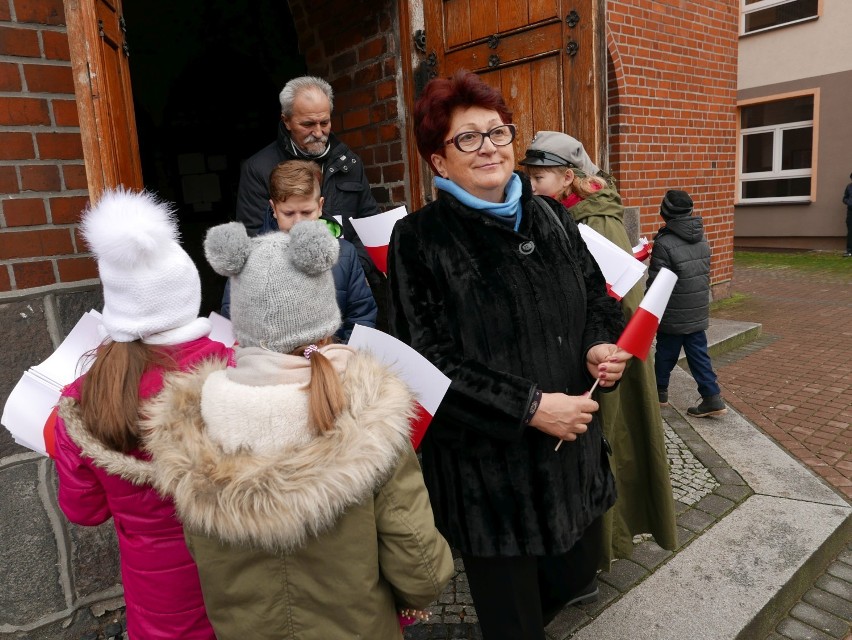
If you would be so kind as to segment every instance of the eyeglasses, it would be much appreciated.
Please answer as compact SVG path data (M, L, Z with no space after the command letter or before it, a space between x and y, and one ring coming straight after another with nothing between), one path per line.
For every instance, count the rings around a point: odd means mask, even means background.
M499 147L508 145L512 143L516 134L516 128L514 124L504 124L493 128L487 132L469 131L459 133L451 139L445 141L445 146L452 144L461 152L474 152L479 150L484 144L485 138L489 138L494 145Z

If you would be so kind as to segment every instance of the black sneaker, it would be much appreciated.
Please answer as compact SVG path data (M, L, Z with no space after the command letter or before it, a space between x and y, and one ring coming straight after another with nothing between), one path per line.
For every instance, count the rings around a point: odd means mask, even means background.
M568 601L566 602L565 606L580 605L590 604L596 602L599 597L599 589L597 579L595 576L582 590Z
M695 417L704 417L722 415L727 413L727 408L720 395L716 395L703 397L701 403L695 407L689 407L687 410L688 415Z
M658 388L658 398L660 406L663 407L669 406L668 399L668 390L664 389Z

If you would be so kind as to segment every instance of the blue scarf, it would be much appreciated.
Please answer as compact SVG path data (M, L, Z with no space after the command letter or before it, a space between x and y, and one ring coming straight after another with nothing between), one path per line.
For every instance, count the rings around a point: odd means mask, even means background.
M514 232L518 230L522 215L522 206L520 201L522 189L520 177L513 173L506 189L504 202L494 203L482 200L472 195L452 181L438 176L434 178L435 187L452 195L464 205L470 208L480 211L497 218L501 221L513 226Z

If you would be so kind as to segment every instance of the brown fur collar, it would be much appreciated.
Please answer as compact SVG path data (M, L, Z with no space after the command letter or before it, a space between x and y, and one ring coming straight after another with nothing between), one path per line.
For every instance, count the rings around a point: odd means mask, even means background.
M289 550L332 526L345 509L372 494L392 472L404 448L409 446L409 420L413 413L412 397L405 384L368 354L360 353L351 358L342 382L350 407L338 418L335 430L306 444L264 456L241 452L227 454L207 437L199 408L203 383L211 372L223 366L205 364L194 372L168 375L163 391L146 407L148 418L143 421L143 438L155 461L157 489L173 497L180 517L189 530L211 536L230 543L254 545L270 550Z
M59 415L62 419L67 433L71 439L81 450L83 456L91 459L95 465L101 468L111 475L116 475L136 485L152 484L153 472L152 464L148 461L117 451L108 448L90 434L83 421L81 407L75 399L68 397L63 397L59 403Z

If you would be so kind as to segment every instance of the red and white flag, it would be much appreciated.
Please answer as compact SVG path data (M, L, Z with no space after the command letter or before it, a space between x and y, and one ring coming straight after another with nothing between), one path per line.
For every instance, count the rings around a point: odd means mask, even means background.
M620 301L642 277L647 267L607 238L586 224L578 224L582 238L599 267L605 279L609 295Z
M365 247L374 264L383 273L387 274L387 256L389 243L394 224L407 214L406 206L401 206L383 213L364 218L350 218L352 225Z
M643 361L647 358L652 343L678 277L671 271L665 268L661 268L654 281L637 309L631 318L616 345Z
M370 351L380 361L392 369L408 386L415 395L417 413L411 424L411 439L414 450L418 449L431 421L452 381L430 362L411 347L384 332L356 324L349 339L348 345L356 349Z

